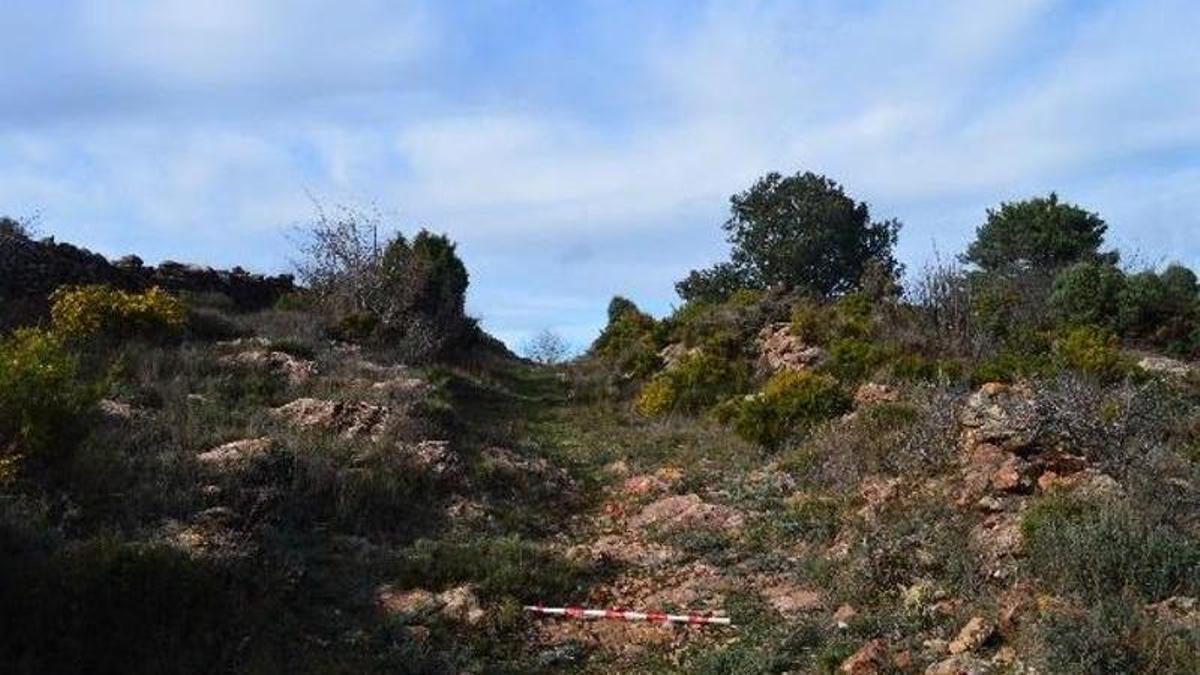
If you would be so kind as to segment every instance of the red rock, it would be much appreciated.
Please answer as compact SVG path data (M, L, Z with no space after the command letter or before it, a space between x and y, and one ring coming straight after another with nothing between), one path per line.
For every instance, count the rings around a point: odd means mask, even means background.
M876 638L866 643L854 654L841 664L839 671L851 675L876 675L886 672L889 666L886 647L882 640Z

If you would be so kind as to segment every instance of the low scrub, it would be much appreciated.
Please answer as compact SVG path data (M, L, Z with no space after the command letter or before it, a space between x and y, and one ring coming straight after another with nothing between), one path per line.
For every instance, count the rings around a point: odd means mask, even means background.
M731 400L717 409L718 418L731 425L741 438L772 448L777 447L795 432L807 428L845 412L850 406L850 398L831 376L804 371L784 370L769 379L760 392L740 399Z
M68 351L59 336L40 329L19 329L0 343L0 453L11 442L19 452L43 456L65 452L79 435L84 414L98 399L98 388L81 381L78 359Z
M187 309L183 301L156 287L139 294L101 285L59 289L51 297L52 306L51 313L53 331L64 339L83 341L94 339L115 340L134 337L147 338L159 338L179 334L187 323Z
M659 416L678 411L693 413L699 412L742 390L749 378L749 369L744 364L702 352L684 356L670 368L659 373L644 386L635 404L635 411L645 416Z
M1047 497L1034 504L1025 515L1022 528L1028 551L1027 561L1030 571L1056 593L1074 595L1089 603L1131 592L1147 603L1174 595L1196 596L1200 591L1200 578L1195 573L1200 567L1200 542L1174 527L1152 520L1148 514L1135 510L1130 503L1115 500L1092 503L1067 497Z

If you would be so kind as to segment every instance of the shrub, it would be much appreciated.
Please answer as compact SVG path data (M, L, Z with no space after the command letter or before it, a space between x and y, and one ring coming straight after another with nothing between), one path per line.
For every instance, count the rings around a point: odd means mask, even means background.
M772 448L778 446L795 431L809 427L840 414L849 408L850 398L832 377L805 371L784 370L773 376L757 394L730 401L718 408L718 418L732 425L737 434L747 440Z
M824 306L812 300L805 299L796 303L793 309L790 325L790 329L793 335L808 344L819 345L825 344L831 339L833 332L831 312Z
M187 319L187 308L182 301L157 287L138 293L129 292L102 285L58 289L51 297L52 306L51 311L52 325L56 334L66 339L83 341L92 339L119 340L125 338L160 338L177 334L183 330Z
M893 358L891 365L891 374L893 378L900 380L930 382L948 381L953 382L959 380L963 377L963 365L957 361L941 359L930 359L918 354L904 354Z
M1118 299L1117 324L1123 334L1145 339L1181 355L1192 355L1200 344L1197 340L1197 331L1200 327L1200 301L1196 278L1192 271L1182 266L1171 265L1161 275L1148 271L1130 276Z
M1107 225L1098 215L1067 203L1060 203L1055 192L1047 195L1018 202L1002 203L998 209L988 209L986 222L978 228L976 240L970 245L962 259L985 270L1026 270L1032 268L1055 268L1082 260L1105 259L1115 262L1116 254L1100 254Z
M1002 382L1009 383L1048 374L1053 370L1052 359L1046 354L1009 350L1005 350L992 357L979 361L971 370L969 379L971 384L975 386L990 382Z
M1114 266L1093 262L1082 262L1063 270L1055 279L1050 304L1059 321L1074 326L1090 325L1114 328L1117 322L1118 304L1126 285L1124 274Z
M251 331L221 311L213 309L189 307L187 319L187 331L190 338L202 341L208 341L229 340L250 335Z
M18 450L42 456L67 450L80 431L83 415L98 398L98 390L81 382L78 375L79 365L77 359L69 353L56 335L37 329L19 329L0 343L0 453L8 442L15 442Z
M1073 594L1089 602L1096 602L1131 591L1147 602L1159 600L1174 595L1194 595L1200 592L1200 578L1194 573L1200 564L1200 543L1173 527L1155 522L1125 501L1092 503L1066 496L1049 496L1034 503L1026 513L1021 526L1026 546L1028 568L1056 593Z
M1054 342L1053 351L1055 361L1061 367L1100 377L1104 379L1116 379L1129 371L1130 366L1121 355L1119 341L1116 336L1102 329L1090 327L1080 327L1071 330Z
M833 342L829 348L829 358L824 368L840 380L850 382L866 378L896 356L896 351L892 346L859 338L842 338Z
M593 344L592 352L624 375L636 378L645 377L657 370L661 363L658 353L659 345L656 336L657 321L639 310L632 302L619 297L610 302L608 324Z
M655 417L665 415L672 411L678 398L678 393L671 379L660 375L652 379L644 385L639 393L634 405L634 409L638 414L648 417Z
M741 363L729 360L704 352L686 354L671 367L659 373L644 386L635 404L635 410L642 415L657 416L678 410L690 413L698 412L741 390L749 378L748 367Z

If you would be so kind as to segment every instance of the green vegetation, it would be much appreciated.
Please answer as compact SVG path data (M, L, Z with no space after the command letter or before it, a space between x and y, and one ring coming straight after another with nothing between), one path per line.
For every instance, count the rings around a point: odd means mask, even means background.
M717 410L718 418L727 423L743 438L770 447L776 447L799 429L806 429L846 411L849 407L849 398L832 377L801 371L781 371L766 382L761 391L743 398L731 400Z

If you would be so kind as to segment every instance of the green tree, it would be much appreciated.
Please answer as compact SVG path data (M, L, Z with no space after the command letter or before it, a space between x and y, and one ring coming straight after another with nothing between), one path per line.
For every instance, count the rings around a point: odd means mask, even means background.
M1058 318L1070 325L1081 326L1087 325L1114 328L1117 324L1119 302L1126 289L1125 275L1114 266L1095 262L1081 262L1065 269L1055 279L1050 303Z
M737 290L756 287L744 270L731 263L725 262L703 270L692 270L686 278L676 283L675 288L678 295L685 301L697 300L718 303L723 302Z
M1116 263L1117 253L1100 253L1107 225L1100 216L1072 204L1062 203L1053 191L1048 197L1039 197L1017 202L1002 203L998 209L988 209L986 222L978 228L976 239L962 257L964 262L971 263L986 271L1021 271L1031 269L1056 269L1080 261L1089 260Z
M693 272L676 287L684 298L720 296L734 286L761 288L777 285L827 296L837 295L856 289L871 261L893 277L898 276L900 268L892 253L901 224L894 220L872 223L868 206L849 197L838 183L824 176L809 172L786 176L773 172L762 177L749 189L731 198L731 216L723 226L732 247L731 261L707 270Z

